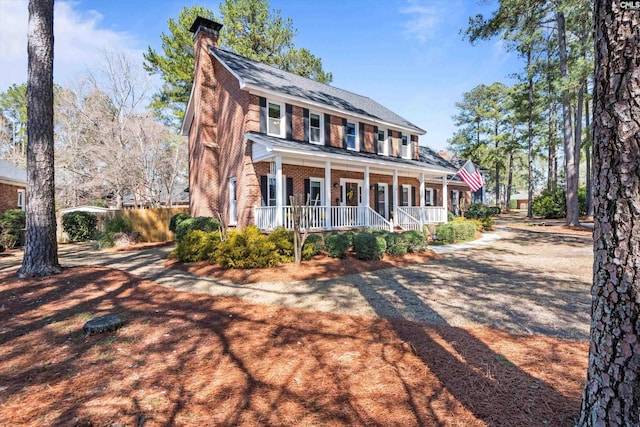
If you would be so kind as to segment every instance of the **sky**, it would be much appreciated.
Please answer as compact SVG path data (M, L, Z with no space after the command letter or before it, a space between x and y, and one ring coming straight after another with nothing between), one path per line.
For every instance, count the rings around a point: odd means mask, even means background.
M451 117L457 113L455 105L465 92L480 84L490 84L497 81L512 83L511 75L521 69L521 60L499 40L482 41L472 46L461 33L467 26L469 17L481 13L488 17L497 7L497 1L459 0L270 0L271 8L280 10L283 16L291 18L298 31L295 41L296 46L306 48L323 60L323 68L333 74L333 85L371 98L428 132L419 138L421 143L437 150L446 149L447 141L456 130ZM56 0L54 14L54 81L62 86L69 85L102 62L105 52L117 50L123 52L135 61L142 62L142 53L150 46L158 51L161 47L160 34L167 31L168 18L176 18L183 7L199 4L218 12L218 1L202 0L191 3L178 0ZM27 82L27 0L0 0L0 92L4 92L10 85Z

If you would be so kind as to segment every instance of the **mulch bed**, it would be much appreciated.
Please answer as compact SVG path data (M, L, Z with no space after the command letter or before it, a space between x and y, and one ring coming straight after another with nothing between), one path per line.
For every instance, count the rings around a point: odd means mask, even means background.
M0 419L5 426L44 425L56 426L275 425L375 425L494 426L571 425L577 416L587 359L588 344L543 336L515 335L492 329L467 329L256 305L236 299L178 292L114 269L84 267L67 269L55 277L20 280L14 274L0 273ZM115 313L127 322L115 332L85 336L81 328L90 318Z
M380 261L368 261L358 260L353 252L347 253L347 257L343 259L329 257L325 255L319 255L308 261L302 261L301 266L294 263L283 264L277 267L245 270L237 269L230 269L226 270L217 265L204 261L192 263L182 263L174 259L166 260L165 267L189 272L198 276L211 277L222 280L227 280L237 283L280 282L288 283L295 281L318 279L326 279L379 270L387 268L405 266L442 258L437 254L429 250L418 253L412 253L397 257L386 256Z

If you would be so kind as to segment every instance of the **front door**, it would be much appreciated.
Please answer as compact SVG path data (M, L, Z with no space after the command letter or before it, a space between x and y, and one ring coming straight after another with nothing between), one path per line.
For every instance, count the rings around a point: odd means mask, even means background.
M343 206L349 206L353 207L362 206L363 200L362 189L363 185L363 181L359 180L342 179L342 196Z

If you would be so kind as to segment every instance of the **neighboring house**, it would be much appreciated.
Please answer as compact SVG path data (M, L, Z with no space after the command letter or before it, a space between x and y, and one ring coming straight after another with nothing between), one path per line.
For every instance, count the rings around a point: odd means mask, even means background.
M11 209L25 209L27 177L26 171L0 159L0 213L4 212Z
M423 224L446 222L450 195L469 190L462 182L447 181L458 170L443 159L432 158L434 153L419 146L419 136L426 132L369 98L298 76L216 47L222 25L199 17L191 27L194 37L195 70L194 83L181 132L189 137L189 170L190 211L193 216L215 216L219 211L229 225L245 226L254 223L264 230L271 230L280 225L291 227L290 195L308 195L318 203L311 210L310 228L315 229L333 229L361 227L391 229L396 226L406 229L420 229Z

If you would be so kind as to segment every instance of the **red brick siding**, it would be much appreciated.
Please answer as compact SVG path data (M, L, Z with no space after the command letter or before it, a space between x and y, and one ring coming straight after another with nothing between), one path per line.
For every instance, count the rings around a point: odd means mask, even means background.
M294 105L292 111L292 128L293 134L292 136L294 140L299 141L304 141L304 121L303 108L299 106Z
M5 210L15 209L17 208L18 198L18 190L23 190L26 188L23 186L17 186L9 184L0 183L0 213L7 211Z

